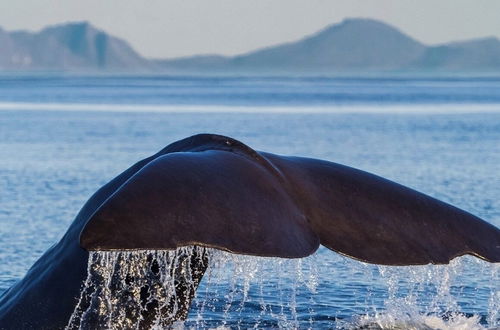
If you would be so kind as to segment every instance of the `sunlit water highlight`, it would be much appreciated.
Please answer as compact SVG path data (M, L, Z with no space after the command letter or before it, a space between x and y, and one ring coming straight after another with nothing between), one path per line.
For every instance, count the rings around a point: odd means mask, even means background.
M98 324L100 328L115 329L151 328L160 329L167 327L186 328L257 328L268 327L291 328L315 328L320 326L350 329L483 329L499 326L499 287L475 288L490 296L486 321L477 315L466 315L460 312L458 301L465 294L460 284L460 275L472 271L488 272L487 276L499 281L499 265L488 265L471 257L455 259L448 265L434 265L403 267L375 266L349 260L339 256L338 261L340 265L347 263L364 275L364 283L358 283L354 276L351 285L365 285L366 294L363 298L366 309L364 313L345 320L334 315L326 318L318 318L314 306L328 306L332 301L321 302L323 297L318 286L322 272L335 276L336 268L325 269L317 254L301 259L290 259L259 257L232 254L218 250L192 246L170 251L147 251L90 252L88 268L88 276L81 292L80 300L66 329L87 329L89 324ZM189 301L185 298L199 286L188 315ZM208 265L203 280L199 282L204 269L198 265ZM251 320L242 316L251 314ZM384 300L382 304L375 302L380 299ZM187 317L185 321L173 321ZM322 253L333 253L323 249Z

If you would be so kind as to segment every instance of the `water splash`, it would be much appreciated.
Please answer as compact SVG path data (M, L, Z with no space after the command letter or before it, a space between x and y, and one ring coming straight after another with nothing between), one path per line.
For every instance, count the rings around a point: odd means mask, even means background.
M394 317L394 315L388 314L379 314L375 316L370 316L366 315L361 317L345 329L359 329L380 330L384 329L405 330L482 330L486 328L481 325L479 315L468 317L460 313L451 315L447 319L443 319L437 316L417 314L412 317L406 317L402 319Z
M207 328L222 326L246 328L279 327L290 328L299 326L303 321L298 315L309 315L312 323L311 306L302 304L297 301L297 297L304 296L313 297L318 285L318 275L316 255L301 259L288 259L237 255L217 250L213 250L210 255L211 259L204 279L201 284L191 310L192 315L185 323L186 327Z
M355 317L351 320L339 324L342 328L369 329L427 329L458 330L497 329L500 324L499 313L499 304L500 290L498 273L499 265L489 264L472 257L462 257L451 261L449 265L432 265L405 267L399 267L377 266L379 281L386 286L387 294L381 308L375 308L372 312ZM459 312L465 308L472 308L478 295L484 297L490 294L488 312L486 316L481 316L477 310L473 313L465 313ZM470 284L473 278L487 277L491 279L492 286L481 287L480 282L472 288Z
M152 328L264 328L269 327L292 328L308 328L323 327L353 329L480 329L499 326L500 287L498 287L499 267L472 258L460 258L445 266L386 267L361 263L327 252L300 259L265 258L233 254L218 250L192 246L170 251L140 251L92 252L89 257L88 276L84 284L79 302L68 324L67 329L88 328L90 324L109 329ZM479 307L474 311L475 299L486 299L489 303L487 314ZM491 278L486 286L475 278ZM473 312L465 314L459 312L465 309ZM338 279L338 286L329 286Z
M78 303L69 321L67 329L94 328L117 329L148 328L163 328L169 326L176 320L182 320L186 318L192 298L207 266L208 255L209 251L200 247L193 246L180 248L171 251L165 250L159 250L103 252L90 252L88 266L88 274Z

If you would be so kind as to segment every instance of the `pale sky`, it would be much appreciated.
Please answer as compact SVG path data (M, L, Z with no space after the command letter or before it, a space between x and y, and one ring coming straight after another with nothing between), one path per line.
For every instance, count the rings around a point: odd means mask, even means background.
M494 0L141 0L0 0L0 26L7 30L38 30L45 26L70 21L88 21L109 33L127 40L138 52L147 57L162 58L211 53L230 55L240 54L258 48L297 39L317 31L330 24L339 22L346 17L368 17L382 20L395 26L404 32L425 43L430 44L488 36L500 37L500 0Z

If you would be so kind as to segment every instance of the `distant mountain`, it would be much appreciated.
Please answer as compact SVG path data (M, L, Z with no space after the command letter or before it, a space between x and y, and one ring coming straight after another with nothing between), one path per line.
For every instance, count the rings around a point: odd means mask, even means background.
M364 19L348 19L340 24L332 25L314 35L295 42L268 48L234 58L233 63L236 67L271 69L309 71L326 72L373 70L381 71L396 70L417 60L425 51L426 47L422 44L386 24L374 20Z
M180 74L331 74L376 72L381 73L429 72L434 73L500 73L500 41L494 37L445 44L436 46L425 45L387 24L371 19L347 19L340 23L329 26L317 33L297 41L265 48L237 56L201 55L173 59L157 60L146 59L133 50L125 41L112 36L86 23L72 23L49 27L38 33L31 33L23 31L9 32L0 29L0 70L121 71L144 71Z
M49 27L37 33L32 33L24 31L6 32L0 29L0 69L9 70L76 70L80 71L93 70L141 70L150 67L151 63L133 50L125 41L107 34L95 28L87 22L80 22Z

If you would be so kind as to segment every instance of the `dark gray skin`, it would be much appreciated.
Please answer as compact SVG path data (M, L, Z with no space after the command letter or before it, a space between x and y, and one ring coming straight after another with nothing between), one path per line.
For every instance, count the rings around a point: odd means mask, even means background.
M0 329L54 329L66 326L78 300L82 284L87 274L88 250L172 249L187 245L205 246L242 254L298 258L313 254L320 244L349 257L366 262L389 265L443 264L458 256L470 254L490 262L500 262L500 229L471 214L411 189L369 173L327 161L296 157L287 157L256 151L238 141L224 136L201 134L171 144L158 153L135 164L96 192L84 206L60 242L49 250L33 265L24 278L0 297ZM186 318L193 292L185 293L178 319ZM207 265L193 265L203 271Z

